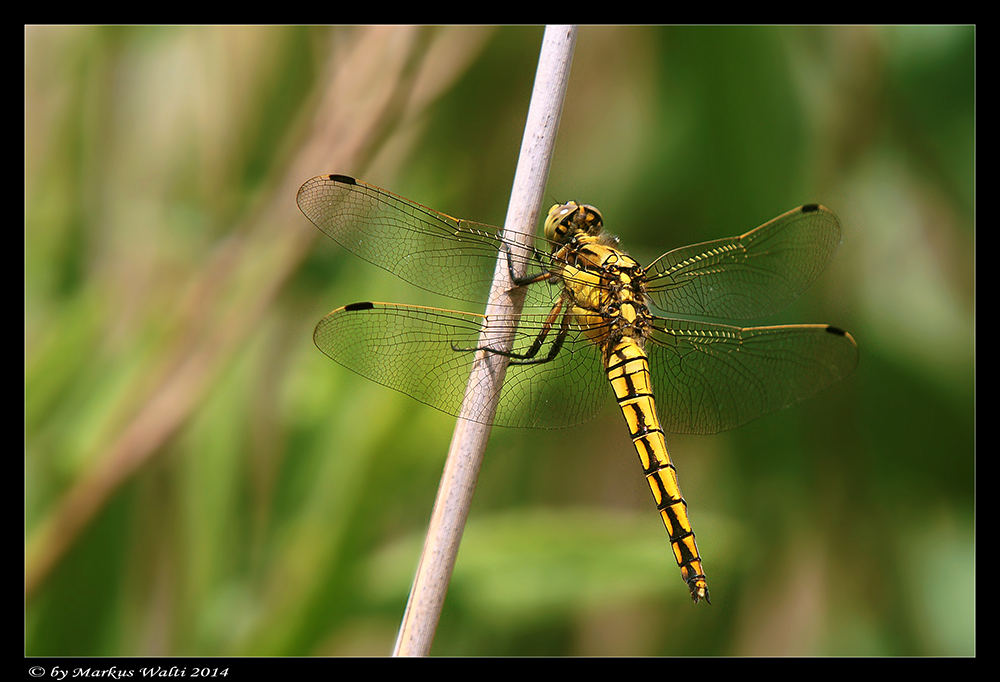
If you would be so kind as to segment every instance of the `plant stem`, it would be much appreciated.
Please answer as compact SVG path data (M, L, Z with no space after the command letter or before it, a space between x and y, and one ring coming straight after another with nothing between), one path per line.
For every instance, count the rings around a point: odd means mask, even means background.
M489 424L472 422L460 417L456 425L421 556L393 654L397 656L424 656L428 654L444 602L491 428ZM504 229L505 239L513 244L523 244L537 225L576 40L576 26L551 26L546 28ZM473 367L461 414L495 414L509 359L497 353L480 353ZM486 314L488 318L516 316L523 305L524 291L511 282L506 257L498 259ZM514 338L498 338L486 329L479 345L510 350ZM526 258L512 260L525 266Z

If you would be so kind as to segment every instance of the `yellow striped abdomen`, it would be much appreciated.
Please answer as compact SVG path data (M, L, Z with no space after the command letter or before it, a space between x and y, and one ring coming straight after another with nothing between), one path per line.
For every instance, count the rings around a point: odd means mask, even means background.
M710 603L708 588L694 534L688 517L686 503L678 486L676 472L666 448L665 440L656 412L650 382L648 360L644 351L635 340L626 337L609 347L607 354L607 374L625 418L658 510L668 533L677 564L695 602L704 599Z

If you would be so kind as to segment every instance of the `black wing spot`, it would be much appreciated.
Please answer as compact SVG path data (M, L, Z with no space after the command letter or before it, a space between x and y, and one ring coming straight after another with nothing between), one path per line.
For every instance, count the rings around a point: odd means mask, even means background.
M814 212L820 209L820 205L813 203L815 204L806 204L801 207L801 211L804 213L809 213Z
M374 304L371 302L360 302L356 303L350 304L344 307L344 310L350 312L366 310L370 310L374 308Z
M826 331L837 336L846 336L847 332L839 327L829 325L826 327Z
M332 174L327 177L333 181L348 185L356 185L357 181L353 178L349 176L336 174Z

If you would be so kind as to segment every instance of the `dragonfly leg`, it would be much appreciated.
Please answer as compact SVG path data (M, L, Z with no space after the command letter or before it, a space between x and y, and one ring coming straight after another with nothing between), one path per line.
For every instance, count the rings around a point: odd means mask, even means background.
M509 275L512 282L517 286L525 286L536 283L550 280L552 276L551 271L544 271L536 274L519 277L515 275L512 259L510 244L505 242L504 250L506 255ZM534 259L539 259L537 250L532 257Z
M460 348L452 344L453 350L460 352L468 352L483 351L507 357L512 359L511 364L519 365L540 364L553 360L561 350L569 331L569 313L563 314L560 329L547 354L541 358L536 357L544 344L557 319L562 312L563 301L561 298L553 307L541 329L529 348L523 353L496 350L487 346L479 346L471 348Z
M544 340L543 336L548 330L541 332L527 352L523 355L509 354L513 361L509 364L516 365L543 364L554 360L561 350L569 331L568 318L568 313L565 317L559 332L551 346L548 353L542 358L535 358Z

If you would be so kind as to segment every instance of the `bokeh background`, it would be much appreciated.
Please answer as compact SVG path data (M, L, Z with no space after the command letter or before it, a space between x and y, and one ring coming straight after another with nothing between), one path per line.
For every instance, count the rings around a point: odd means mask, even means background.
M317 173L349 173L452 215L502 225L543 29L462 27L26 27L25 32L25 648L29 655L386 655L392 650L454 420L330 363L310 342L313 325L330 309L362 299L425 303L427 295L347 253L321 235L295 208L296 187ZM743 232L799 204L818 201L839 213L845 239L831 267L802 299L771 322L826 322L849 329L862 350L856 375L812 400L717 437L668 437L708 572L714 604L691 605L611 394L604 414L586 426L560 431L494 430L433 653L440 655L975 655L975 29L971 27L855 27L581 28L547 194L596 204L632 254L647 261L669 248Z

